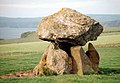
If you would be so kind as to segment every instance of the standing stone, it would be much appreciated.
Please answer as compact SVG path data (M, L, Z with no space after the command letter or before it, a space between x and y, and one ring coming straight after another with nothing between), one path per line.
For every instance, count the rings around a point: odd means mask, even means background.
M92 63L92 67L95 72L98 72L99 70L99 55L95 48L92 44L93 43L89 43L88 48L88 52L87 50L86 54L89 58Z
M68 70L68 54L64 51L60 49L56 49L52 48L52 50L48 52L48 54L46 60L46 64L49 69L57 73L58 74L68 73L67 68Z
M82 47L80 46L74 46L76 47L71 47L71 53L73 61L73 67L71 68L73 68L72 72L75 73L79 73L77 74L81 75L86 72L94 72L93 67L92 69L92 64L89 58L85 53Z
M82 66L84 74L86 72L94 72L93 67L92 69L92 64L89 58L85 53L85 52L81 46L80 51L80 55L82 59Z
M72 60L73 63L72 66L73 64L72 69L73 67L72 72L76 74L76 73L81 76L82 74L83 76L83 71L82 67L83 67L82 63L82 59L80 53L80 46L74 46L76 47L71 47L71 52L72 58L73 62Z
M34 72L37 76L37 74L42 75L46 75L47 73L47 75L51 74L49 75L54 74L59 74L59 75L64 73L68 73L72 70L69 70L72 68L69 68L71 64L71 59L69 58L67 53L61 49L57 48L55 48L55 46L51 43L48 47L46 51L45 51L41 60L39 64L34 68Z

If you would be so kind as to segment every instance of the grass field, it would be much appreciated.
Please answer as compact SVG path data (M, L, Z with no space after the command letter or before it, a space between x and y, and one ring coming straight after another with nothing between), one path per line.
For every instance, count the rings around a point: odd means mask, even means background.
M0 83L19 83L36 83L40 82L45 83L62 83L66 82L73 83L73 82L77 83L79 82L84 83L82 82L87 83L104 83L102 82L109 83L107 82L114 83L119 83L120 81L120 51L119 53L120 47L118 46L115 46L111 47L99 47L95 48L97 49L99 53L101 58L100 63L100 69L102 72L102 74L95 74L80 76L76 75L72 75L54 76L35 77L31 78L14 78L0 79ZM46 42L42 42L38 43L34 42L35 43L27 43L17 44L1 45L0 54L0 75L14 72L23 70L27 70L32 69L37 65L42 54L47 45L47 43Z
M120 51L120 47L118 46L113 46L111 47L99 47L95 48L97 49L99 53L101 58L100 63L100 70L103 72L100 74L95 74L80 76L76 75L72 75L54 76L33 77L31 78L14 78L0 79L0 83L34 83L32 82L36 83L40 82L41 83L66 83L64 82L71 83L97 83L109 83L107 82L114 83L119 83L120 81ZM33 69L38 63L41 56L44 50L48 44L49 43L43 42L34 42L32 43L27 43L17 44L1 45L0 48L0 75L10 73L17 72L15 71L28 70Z
M96 48L100 55L100 65L99 65L101 72L101 74L86 74L83 76L79 76L75 74L65 75L51 76L47 76L39 77L39 76L28 78L3 78L1 79L0 77L0 83L120 83L120 33L114 34L109 35L109 32L107 35L105 32L105 35L101 35L98 39L97 41L92 42L96 47ZM38 64L42 54L46 47L47 47L48 44L49 43L40 41L40 42L19 43L10 44L6 44L0 45L0 75L17 72L18 71L30 70L32 69ZM84 47L85 51L87 49L86 46ZM109 44L113 44L113 46L107 45ZM118 46L114 46L114 44L118 44ZM98 46L100 45L106 45L104 46Z
M51 76L39 77L25 78L12 78L4 79L0 79L1 83L120 83L120 75L86 75L82 76L74 75L64 75L62 76Z

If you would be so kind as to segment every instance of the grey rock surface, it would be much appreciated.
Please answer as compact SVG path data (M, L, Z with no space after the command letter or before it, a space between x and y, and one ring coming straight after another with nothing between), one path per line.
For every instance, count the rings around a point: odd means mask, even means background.
M46 17L41 21L37 30L37 33L40 39L48 41L61 42L65 42L69 43L73 45L78 45L82 46L86 44L88 41L92 41L97 39L98 36L102 33L103 29L102 25L98 22L85 15L80 13L75 10L73 10L69 8L62 8L61 10L54 14Z

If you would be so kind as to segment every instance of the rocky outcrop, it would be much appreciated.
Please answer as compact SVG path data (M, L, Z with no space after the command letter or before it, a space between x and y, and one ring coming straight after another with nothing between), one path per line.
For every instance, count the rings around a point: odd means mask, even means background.
M51 42L44 53L39 64L34 68L34 74L38 75L51 75L56 74L60 75L64 73L74 73L79 75L83 75L85 71L86 72L98 72L99 70L99 66L98 68L99 62L99 57L98 53L95 49L91 43L90 43L88 47L88 51L85 53L82 47L83 46L89 41L92 41L97 39L97 38L103 30L102 24L101 26L99 23L89 17L80 13L75 10L74 10L67 8L63 8L63 9L54 14L50 16L45 17L40 23L38 29L37 28L37 33L40 39Z

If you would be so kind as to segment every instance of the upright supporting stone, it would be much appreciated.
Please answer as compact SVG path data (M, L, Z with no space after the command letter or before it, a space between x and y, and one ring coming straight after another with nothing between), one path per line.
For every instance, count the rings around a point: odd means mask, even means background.
M71 62L71 60L67 53L63 50L59 48L55 48L54 44L51 43L47 48L45 52L44 52L39 64L33 69L35 70L33 70L35 75L51 75L56 74L60 75L64 73L69 73L71 68L69 68L70 66L69 62Z
M82 68L84 73L87 72L94 72L93 67L92 69L92 64L89 58L85 53L82 47L80 49L80 56L82 60Z
M73 71L72 69L73 73L76 73L81 76L82 75L83 75L82 63L82 59L80 55L80 46L74 46L76 47L71 47L71 53L73 61L72 60L73 64L73 67L72 65Z
M99 55L95 48L92 44L93 43L89 43L88 48L88 52L87 50L86 54L89 58L92 63L92 67L96 73L97 72L99 71Z

